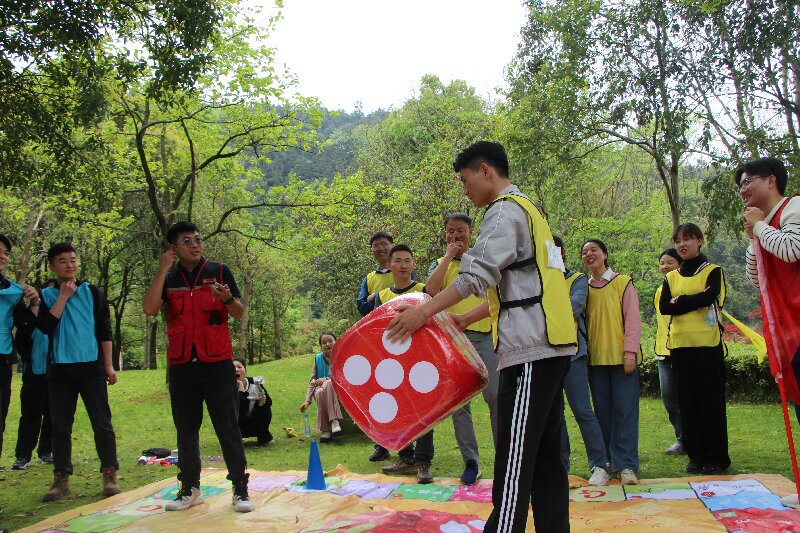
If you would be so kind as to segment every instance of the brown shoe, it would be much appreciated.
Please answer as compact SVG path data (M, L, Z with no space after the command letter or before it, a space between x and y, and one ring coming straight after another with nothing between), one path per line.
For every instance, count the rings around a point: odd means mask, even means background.
M46 502L53 501L60 499L67 495L69 492L69 475L64 473L56 472L54 475L54 480L50 490L45 493L42 497L42 501Z
M104 468L103 471L103 496L112 496L120 493L121 490L117 482L117 470L114 468Z

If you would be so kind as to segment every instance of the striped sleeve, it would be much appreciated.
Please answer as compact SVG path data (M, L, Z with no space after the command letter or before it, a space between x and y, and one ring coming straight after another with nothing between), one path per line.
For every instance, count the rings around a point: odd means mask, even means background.
M746 273L748 278L753 285L757 288L759 288L759 281L758 277L756 256L751 244L746 251Z
M793 197L783 210L779 223L780 229L776 229L763 222L758 222L754 228L754 234L758 239L760 244L765 251L787 262L796 262L800 260L800 197Z

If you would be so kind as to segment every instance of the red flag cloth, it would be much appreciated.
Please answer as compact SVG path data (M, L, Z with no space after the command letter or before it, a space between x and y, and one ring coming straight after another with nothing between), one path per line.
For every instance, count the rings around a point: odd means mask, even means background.
M757 240L753 245L756 253L761 297L762 320L764 324L763 332L767 343L771 373L776 379L783 378L787 399L796 405L800 405L800 389L791 363L800 348L800 262L789 263L763 250ZM786 198L783 204L772 218L769 225L778 230L781 214L788 201Z
M487 369L469 340L457 328L447 313L439 313L427 321L423 327L403 342L389 341L386 337L386 326L398 313L397 307L403 304L418 305L431 297L422 293L411 293L394 298L363 318L340 337L333 348L330 367L333 384L340 401L357 425L377 443L391 450L400 450L430 429L434 425L470 400L485 387L488 377Z

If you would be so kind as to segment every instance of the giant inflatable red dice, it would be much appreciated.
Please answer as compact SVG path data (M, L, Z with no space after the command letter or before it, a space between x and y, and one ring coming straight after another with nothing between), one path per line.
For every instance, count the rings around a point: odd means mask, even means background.
M431 297L422 293L413 293L392 299L359 321L338 339L333 349L331 360L331 375L338 398L357 425L377 443L391 450L402 449L467 402L485 387L488 377L487 369L470 342L457 328L447 313L440 313L428 320L424 326L403 342L387 341L386 326L398 314L397 307L402 304L418 305Z

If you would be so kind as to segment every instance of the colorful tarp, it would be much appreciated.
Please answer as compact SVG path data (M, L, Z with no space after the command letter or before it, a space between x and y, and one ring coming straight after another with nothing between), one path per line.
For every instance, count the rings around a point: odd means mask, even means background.
M483 480L473 487L461 487L456 479L438 478L432 485L417 485L413 479L351 473L340 466L327 474L325 491L308 491L303 488L304 472L251 472L250 495L256 506L255 512L244 514L234 513L231 503L230 481L225 480L225 470L204 470L201 483L206 502L183 512L166 513L163 504L173 498L177 487L173 480L165 480L57 515L21 531L86 533L134 530L138 532L247 531L322 533L343 531L471 533L481 531L491 509L491 480ZM793 483L779 475L750 474L733 476L643 480L638 486L581 487L571 490L570 519L572 532L639 532L653 530L691 532L724 531L749 533L800 532L800 512L781 507L778 496L793 492ZM533 521L529 516L528 531L533 531Z

